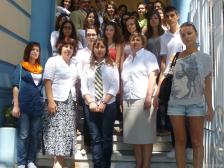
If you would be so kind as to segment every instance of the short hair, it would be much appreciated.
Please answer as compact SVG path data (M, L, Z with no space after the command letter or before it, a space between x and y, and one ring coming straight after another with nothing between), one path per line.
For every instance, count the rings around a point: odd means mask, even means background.
M58 51L61 56L62 52L62 48L66 45L70 45L73 46L74 50L73 51L73 56L76 54L77 50L77 40L76 40L72 38L67 38L69 39L65 39L58 44Z
M164 11L164 14L166 14L170 12L175 12L178 16L179 14L179 13L177 9L175 8L177 7L171 6L167 6Z
M143 48L146 44L146 40L147 40L144 35L143 35L140 33L135 33L131 35L129 39L129 41L134 38L139 37L141 38L142 42L142 44Z
M159 0L157 0L153 2L153 10L155 8L154 5L154 4L159 3L161 4L161 8L164 9L165 6L163 2Z
M30 54L33 48L33 47L37 46L39 48L39 52L41 53L41 48L39 43L37 42L32 41L30 42L26 45L24 52L23 59L23 60L28 62L30 57ZM36 63L40 64L40 56L39 54L38 60L37 58Z

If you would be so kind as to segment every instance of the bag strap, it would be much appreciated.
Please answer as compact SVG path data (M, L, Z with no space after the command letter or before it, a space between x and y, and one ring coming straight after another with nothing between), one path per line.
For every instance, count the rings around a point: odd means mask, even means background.
M176 63L176 59L177 60L180 53L181 52L177 52L174 57L171 63L171 68L175 66Z
M20 91L21 81L22 71L22 67L20 63L19 66L19 89Z

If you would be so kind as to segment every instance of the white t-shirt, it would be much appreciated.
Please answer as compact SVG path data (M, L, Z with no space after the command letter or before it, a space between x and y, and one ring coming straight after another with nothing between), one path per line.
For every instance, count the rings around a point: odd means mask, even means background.
M42 74L37 74L31 73L31 75L36 86L40 83L42 76Z
M175 33L171 33L170 31L166 31L161 37L160 42L161 40L161 44L160 55L165 55L166 57L166 66L170 63L171 59L177 52L182 52L185 47L180 37L179 31L178 31Z
M63 59L62 56L58 55L57 56L49 58L46 63L44 72L43 79L48 79L52 81L52 89L54 100L59 101L63 101L67 100L68 97L70 92L71 91L73 98L73 100L76 100L76 95L75 86L76 80L78 76L77 68L77 64L74 60L72 63L72 60L69 66ZM47 99L46 94L45 97Z
M121 75L122 80L123 84L124 98L125 100L132 99L138 99L145 98L148 86L148 84L149 76L152 71L159 70L159 68L156 57L151 52L146 50L143 48L137 52L135 58L134 56L130 54L126 59L123 64L123 69Z

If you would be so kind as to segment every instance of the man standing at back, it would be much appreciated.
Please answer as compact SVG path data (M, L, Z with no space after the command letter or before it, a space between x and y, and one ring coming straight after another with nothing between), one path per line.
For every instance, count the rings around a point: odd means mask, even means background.
M79 0L79 9L74 11L70 14L70 18L73 23L75 26L77 32L81 29L83 29L83 23L86 17L87 13L87 12L91 7L91 1L89 0Z

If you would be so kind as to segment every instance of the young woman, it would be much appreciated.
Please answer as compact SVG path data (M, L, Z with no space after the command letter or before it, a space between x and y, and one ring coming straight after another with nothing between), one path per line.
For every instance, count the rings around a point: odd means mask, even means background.
M108 23L106 22L112 22L110 21L115 22L118 24L119 24L119 17L117 13L117 6L115 2L111 0L107 2L106 9L104 17L104 24Z
M84 98L86 106L85 112L88 113L86 118L88 123L91 140L92 154L94 167L99 168L110 168L112 151L113 137L113 132L116 110L115 98L119 88L119 76L118 69L109 56L107 42L103 39L97 39L93 45L92 54L90 64L85 67L81 80L81 88L82 94Z
M82 45L84 49L87 45L86 36L86 29L91 27L95 27L96 31L97 29L97 35L99 31L102 35L102 31L100 29L100 23L98 17L98 16L95 10L90 10L89 12L88 10L86 17L84 21L83 29L80 29L78 33L78 36L82 44Z
M153 53L156 56L159 66L161 61L160 54L160 38L162 34L163 36L164 31L161 26L161 19L159 13L156 11L152 11L148 16L148 28L146 34L147 40L148 38L147 45L147 49Z
M117 24L118 23L113 22L109 22L105 25L104 30L104 37L107 42L109 50L109 54L111 58L117 65L119 67L122 54L123 54L123 41L121 33L119 28Z
M75 39L66 39L60 43L59 48L59 55L49 58L45 66L44 76L46 97L45 105L44 110L45 111L43 119L43 138L45 149L47 154L54 156L53 168L64 168L64 156L71 156L75 150L76 135L75 134L75 111L73 101L76 99L75 94L75 85L78 75L77 69L77 65L71 61L72 57L76 52L76 47L77 45Z
M64 21L68 20L68 15L64 14L62 14L58 16L56 20L55 26L55 30L51 33L51 37L50 42L51 42L52 52L53 56L56 56L57 54L57 49L55 45L56 45L56 42L59 36L59 31L61 27L61 25L62 25Z
M40 44L36 42L30 42L26 47L24 53L23 60L16 68L13 79L13 108L12 115L18 119L17 138L17 164L18 168L26 168L26 164L28 168L36 168L35 164L37 151L39 140L39 135L41 127L43 110L43 106L42 93L41 91L43 86L42 75L42 71L43 69L40 64Z
M124 142L130 144L134 144L134 150L136 161L136 168L149 168L152 155L153 144L156 140L156 113L152 108L151 110L152 99L155 87L157 74L159 73L159 67L155 56L150 52L144 49L144 43L145 39L143 35L139 34L134 34L130 37L130 41L132 53L126 59L123 64L122 72L121 74L123 90L123 111L124 129L123 134Z
M173 128L175 139L175 148L177 164L178 168L185 168L185 151L186 137L185 120L187 119L189 123L191 139L193 150L193 167L198 168L202 168L203 166L204 151L203 142L203 129L205 117L209 121L211 121L213 117L212 98L211 80L212 62L210 56L202 52L198 51L196 41L198 35L195 26L191 23L186 22L180 26L180 35L183 42L186 46L186 49L179 54L179 57L173 70L173 81L171 91L170 99L168 105L168 114L170 118ZM205 110L205 103L207 106L207 113Z
M145 3L141 2L139 4L138 2L137 8L138 18L138 22L141 29L141 33L144 35L146 33L147 29L147 20L146 16L147 12L147 5Z
M67 20L62 23L59 33L59 36L57 40L55 45L57 49L58 50L59 49L59 44L65 40L71 38L75 40L78 45L77 44L78 49L82 49L83 48L81 43L78 39L77 35L76 30L73 23L71 22L73 21ZM58 51L57 50L57 53L58 53Z

